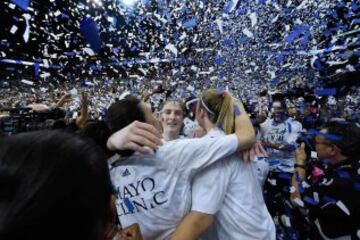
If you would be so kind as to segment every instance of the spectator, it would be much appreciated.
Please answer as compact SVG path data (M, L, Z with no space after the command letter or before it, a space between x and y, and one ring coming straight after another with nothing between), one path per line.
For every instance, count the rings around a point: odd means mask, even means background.
M239 153L230 156L221 161L217 162L206 168L196 175L192 185L192 207L191 211L182 221L173 235L171 239L187 239L185 240L197 239L207 229L216 231L207 234L205 239L275 239L275 226L265 204L262 193L262 189L258 179L258 172L259 163L248 163L243 160ZM197 118L200 125L205 129L208 137L213 138L227 134L232 134L234 127L234 107L232 99L229 93L210 90L207 95L202 98L198 105ZM210 225L214 220L214 226Z
M294 152L296 148L296 141L302 128L301 124L295 120L287 117L286 112L286 106L284 101L277 100L272 103L272 118L268 118L264 123L260 124L260 131L263 145L267 150L269 154L270 171L264 187L266 202L271 214L275 219L278 228L281 232L289 237L293 234L289 224L288 208L286 202L290 200L290 194L289 190L291 185L291 177L294 169L295 159Z
M320 178L317 180L318 174L312 176L306 173L308 160L305 151L305 146L304 142L296 151L296 173L292 179L292 184L295 190L291 195L291 199L295 206L301 207L305 207L308 211L311 224L311 239L360 239L360 199L359 182L360 184L359 162L360 128L353 124L335 122L331 122L319 131L315 139L315 147L319 161L328 161L329 165ZM303 186L311 186L306 188Z
M181 128L182 128L184 117L185 111L185 107L183 103L179 100L169 100L164 103L164 104L161 110L160 115L160 120L162 125L163 133L163 137L165 141L168 141L173 140L179 138Z

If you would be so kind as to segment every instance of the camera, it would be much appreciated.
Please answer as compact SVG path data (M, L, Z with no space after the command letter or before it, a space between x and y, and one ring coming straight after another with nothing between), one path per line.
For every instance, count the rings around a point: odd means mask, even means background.
M299 136L296 141L296 142L299 147L301 143L305 143L305 150L307 158L308 159L312 162L316 161L317 160L317 156L315 146L314 139L304 132L301 132Z
M0 109L1 112L5 113L0 119L0 128L1 132L5 135L12 135L18 133L38 130L49 129L53 128L53 123L54 125L55 120L60 119L65 117L65 111L57 108L43 111L35 111L31 108L23 107L17 107L19 108L14 108Z

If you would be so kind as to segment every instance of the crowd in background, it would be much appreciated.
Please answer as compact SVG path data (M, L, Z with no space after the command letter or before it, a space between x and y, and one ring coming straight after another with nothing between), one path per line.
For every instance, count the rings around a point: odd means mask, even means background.
M243 100L244 110L234 109L227 110L238 116L245 110L255 130L257 140L267 150L254 159L255 167L267 208L276 227L276 239L313 239L347 235L351 239L359 238L358 222L359 182L357 145L359 141L360 92L357 86L349 87L348 91L341 94L335 89L311 90L297 83L293 89L263 90L254 96L242 95L231 86L218 87L213 90L212 95L224 101L229 95ZM213 134L206 126L206 122L199 122L199 112L195 106L203 106L209 119L214 122L213 128L226 132L225 120L217 120L212 115L220 117L220 110L214 113L212 102L205 97L209 90L190 88L181 88L158 82L153 86L118 85L82 87L74 86L67 86L53 93L32 89L32 93L24 92L13 94L9 90L2 101L2 113L1 122L3 141L9 136L28 131L48 129L56 129L79 134L91 139L105 151L110 158L112 179L119 179L116 174L123 177L129 174L120 170L117 165L113 165L114 149L109 149L108 140L111 135L124 128L134 120L144 121L155 126L154 121L162 122L162 137L168 142L180 137L184 139L205 137ZM185 218L174 234L173 239L185 236L182 227L195 219L192 210L189 216ZM154 235L150 227L138 219L134 223L139 223L144 235L145 239L152 239L163 235ZM123 204L133 213L127 201L116 204L120 222L124 222L119 211L125 211ZM144 116L134 110L140 101L148 106L144 112ZM343 223L342 227L334 228L336 218L342 219ZM131 156L133 151L119 151L120 156ZM184 231L198 237L198 229L188 231ZM226 236L226 230L219 230L222 237ZM113 182L114 186L123 186L121 182ZM345 194L339 194L340 189L347 189ZM321 149L319 144L325 144L326 149ZM338 206L329 209L329 204ZM126 226L131 225L126 218ZM140 169L145 164L140 162ZM155 120L149 120L150 115ZM184 150L178 157L189 149Z
M203 90L210 88L227 89L243 101L249 112L254 119L261 115L269 115L271 109L269 103L278 98L284 99L289 116L301 122L305 129L319 126L333 118L338 118L353 122L359 122L359 108L360 96L357 84L341 92L336 88L335 91L319 93L314 89L307 86L304 79L298 78L292 79L287 85L269 89L262 88L255 90L250 87L238 89L234 82L218 84L209 80L207 84L199 80L175 82L168 78L164 80L157 80L147 81L132 79L101 81L93 81L87 85L83 83L65 83L55 86L50 84L38 87L32 87L20 85L10 88L1 88L0 92L3 97L0 101L0 110L3 116L9 116L9 109L26 108L30 107L35 111L40 111L54 109L60 107L67 119L76 119L80 112L82 100L82 93L86 93L88 99L87 108L87 119L100 120L105 118L107 108L124 94L128 93L148 101L155 112L160 110L162 103L169 99L181 99L185 100L194 96Z

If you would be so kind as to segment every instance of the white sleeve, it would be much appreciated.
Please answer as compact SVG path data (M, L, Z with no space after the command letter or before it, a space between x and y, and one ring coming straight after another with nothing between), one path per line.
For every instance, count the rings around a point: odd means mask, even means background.
M235 153L238 147L238 137L234 134L230 134L232 135L221 136L210 138L212 137L206 137L195 139L182 139L168 142L167 144L160 148L157 153L161 159L167 159L173 167L193 171L198 171L225 157Z
M231 174L226 171L226 165L222 162L218 162L203 170L195 176L192 187L192 211L195 211L208 214L216 214L223 205L223 203L229 182L230 182Z
M301 131L302 131L302 127L301 123L297 122L292 122L294 123L287 123L290 124L292 129L291 128L291 133L287 134L284 140L285 140L286 143L291 144L295 144L297 139L298 138Z

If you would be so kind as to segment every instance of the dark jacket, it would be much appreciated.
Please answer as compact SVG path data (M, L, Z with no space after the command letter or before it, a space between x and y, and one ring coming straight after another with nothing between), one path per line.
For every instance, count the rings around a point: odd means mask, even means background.
M322 179L305 190L303 196L303 200L309 211L309 217L313 225L314 230L323 238L334 238L342 236L351 236L351 239L360 239L359 235L360 233L360 164L358 160L348 159L335 165L331 165L325 171L324 177Z

